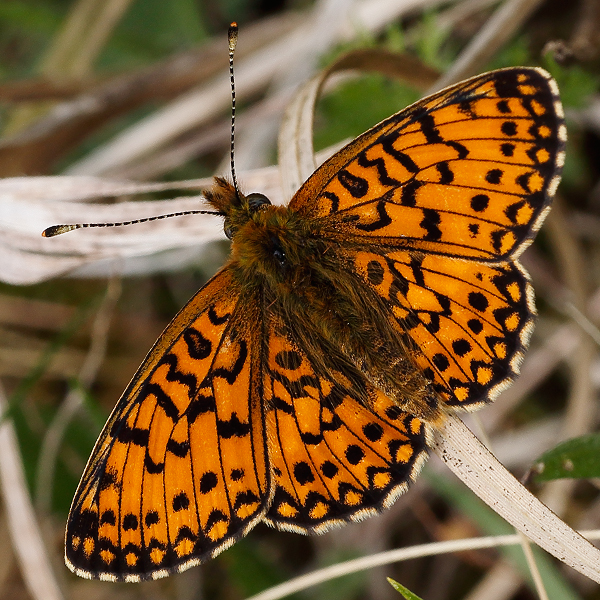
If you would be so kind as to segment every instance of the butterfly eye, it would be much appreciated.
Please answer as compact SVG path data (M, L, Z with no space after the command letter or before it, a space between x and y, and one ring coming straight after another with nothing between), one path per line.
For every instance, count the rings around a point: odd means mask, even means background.
M247 196L246 199L247 200L249 209L254 212L264 205L271 205L270 200L264 195L260 193L252 193Z
M232 240L235 232L235 230L232 226L229 220L230 219L225 219L224 224L224 232L226 236L229 240Z

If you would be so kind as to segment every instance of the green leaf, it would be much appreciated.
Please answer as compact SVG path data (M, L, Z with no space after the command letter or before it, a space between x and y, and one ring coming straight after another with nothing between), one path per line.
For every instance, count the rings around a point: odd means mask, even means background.
M584 69L579 65L575 64L568 67L564 67L555 62L550 53L549 54L544 57L544 66L551 74L555 78L560 90L561 101L567 107L578 108L582 108L588 105L590 96L595 94L600 84L600 76L594 72L590 72Z
M409 590L401 584L392 579L388 577L387 580L393 588L397 591L407 600L421 600L421 598Z
M417 54L422 61L444 72L448 65L452 62L452 58L448 55L449 37L448 31L443 29L439 26L437 12L434 10L430 10L423 13L420 25L421 34L418 38L416 44L416 50Z
M534 474L533 478L535 482L540 482L564 478L594 478L600 476L600 434L591 434L565 441L545 453L537 460L533 469Z
M314 144L316 149L321 149L348 137L355 137L385 118L397 112L418 99L419 94L408 86L387 78L383 75L376 73L371 73L347 82L319 102L316 118L317 126L314 136Z
M281 583L290 574L282 571L280 566L262 548L259 540L251 536L241 540L232 547L229 551L218 557L219 564L225 565L229 584L240 592L240 596L244 597L253 595Z

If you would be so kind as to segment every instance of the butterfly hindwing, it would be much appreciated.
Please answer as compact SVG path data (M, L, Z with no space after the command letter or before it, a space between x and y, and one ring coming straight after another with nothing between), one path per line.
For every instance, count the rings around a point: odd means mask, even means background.
M393 246L482 260L502 260L519 254L540 226L556 188L564 157L565 132L556 85L542 69L510 68L477 76L424 99L384 121L359 137L323 164L298 191L290 203L291 208L322 222L325 234L338 241Z
M170 324L149 355L113 412L96 446L75 497L68 522L66 538L66 559L71 568L82 576L111 580L156 578L206 560L232 544L260 519L268 503L269 478L266 463L263 410L255 371L259 368L258 331L247 325L259 318L257 302L242 295L227 269L215 276Z
M389 311L388 318L395 320L413 341L413 359L416 365L434 384L434 388L447 407L453 406L471 409L494 398L516 375L532 329L535 311L532 288L522 267L516 262L492 264L406 251L394 251L383 254L365 251L356 253L353 261L359 278L386 300Z
M273 502L264 520L282 529L306 533L323 531L333 525L362 518L392 504L416 476L426 456L427 434L425 423L403 411L376 389L366 384L362 395L343 372L320 371L309 352L288 328L273 318L268 334L268 351L264 375L264 397L269 409L266 419L270 461L274 491Z

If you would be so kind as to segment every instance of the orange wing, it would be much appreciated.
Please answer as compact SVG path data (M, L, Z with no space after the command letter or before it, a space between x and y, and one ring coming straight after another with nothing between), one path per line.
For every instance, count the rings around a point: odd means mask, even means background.
M292 328L273 318L268 329L268 354L265 358L263 385L265 403L269 408L265 419L274 492L273 502L265 517L266 522L281 529L303 533L320 532L345 521L361 519L391 505L417 475L427 455L427 426L417 418L399 409L394 403L364 380L360 375L336 370L336 356L327 356L330 367L326 372L317 366L322 360L315 360L292 333Z
M472 409L494 398L516 375L532 329L535 312L533 290L523 269L515 262L493 264L464 260L438 255L427 255L403 250L384 253L362 251L353 255L354 269L363 284L368 285L387 301L390 311L389 318L397 321L413 341L413 361L433 383L445 405Z
M239 539L262 517L269 503L269 472L266 466L263 406L257 384L260 365L259 330L253 325L261 319L259 303L253 298L243 297L227 268L216 275L174 319L149 354L115 408L98 441L75 496L67 524L66 541L66 563L82 577L130 581L161 577L211 558Z
M411 339L414 364L431 381L446 406L472 408L494 398L516 374L532 328L535 305L527 274L516 260L534 236L550 206L564 160L565 130L557 86L542 69L512 68L479 75L422 100L364 133L321 166L292 199L290 208L318 223L320 236L333 241L330 248L358 277L357 283L368 285L384 299L389 311L384 319L406 331Z
M566 132L556 84L543 69L511 68L477 76L424 99L384 121L356 139L321 166L305 183L290 202L290 208L321 223L323 235L342 244L379 244L486 261L505 260L520 253L540 226L559 181L563 161Z
M273 302L263 307L257 291L243 291L227 266L197 294L169 325L126 390L100 436L75 496L67 525L66 562L80 576L110 580L156 578L204 561L225 549L262 519L282 529L316 533L343 521L356 520L391 504L416 475L426 456L429 426L401 409L366 380L341 353L309 329L300 334L297 323L279 318L285 309ZM534 307L532 290L517 258L541 224L555 190L564 158L565 131L555 83L539 69L515 68L484 74L426 98L362 135L320 167L291 200L290 207L310 223L311 235L321 236L327 247L328 264L340 265L359 289L375 291L385 302L371 314L376 330L398 332L415 368L430 380L447 407L472 407L492 397L514 376L530 333Z

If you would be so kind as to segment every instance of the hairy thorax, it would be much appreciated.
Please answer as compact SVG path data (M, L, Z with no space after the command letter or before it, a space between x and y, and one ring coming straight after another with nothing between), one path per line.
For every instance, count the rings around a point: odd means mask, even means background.
M366 284L353 274L351 253L338 242L328 242L326 233L318 230L318 222L306 220L286 207L267 205L248 215L247 219L232 223L235 229L232 239L232 263L243 287L262 294L265 317L279 317L293 328L296 339L302 340L304 347L314 352L311 358L317 368L344 372L351 371L364 378L387 395L405 410L429 422L439 420L440 412L437 396L428 382L414 366L413 355L414 349L382 300ZM329 351L323 356L323 348Z

